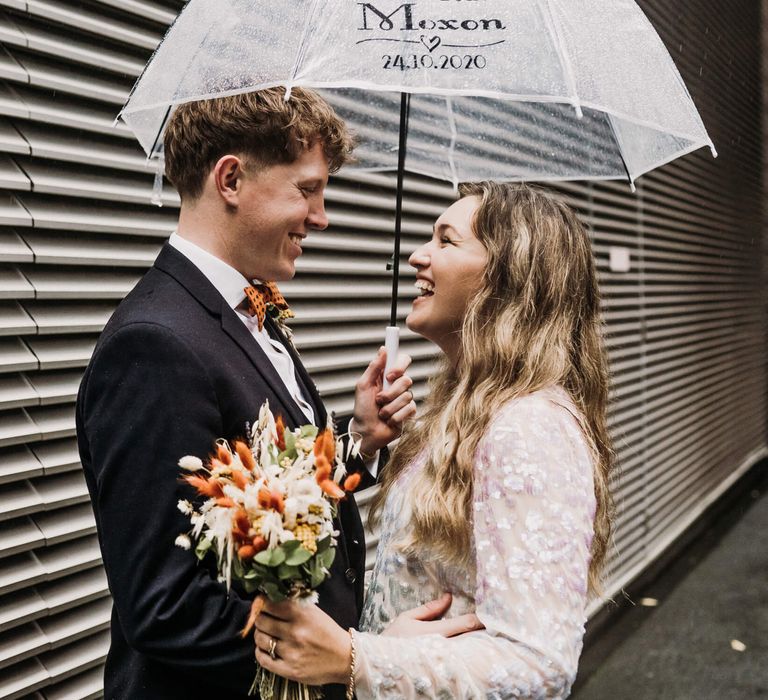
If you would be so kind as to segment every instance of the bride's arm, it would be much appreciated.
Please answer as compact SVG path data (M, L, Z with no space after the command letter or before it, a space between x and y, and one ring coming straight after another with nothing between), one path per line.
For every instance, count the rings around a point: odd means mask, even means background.
M594 502L590 458L578 428L568 412L539 397L529 397L510 406L495 422L479 447L474 488L474 540L477 562L476 613L487 629L448 639L434 635L408 639L355 632L357 697L361 700L372 698L566 698L574 679L582 642Z

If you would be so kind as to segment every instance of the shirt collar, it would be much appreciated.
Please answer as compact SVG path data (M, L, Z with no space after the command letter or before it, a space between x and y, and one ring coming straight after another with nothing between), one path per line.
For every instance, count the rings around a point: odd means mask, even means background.
M194 243L184 238L174 231L167 242L191 261L206 277L222 296L231 308L236 308L245 298L244 288L251 285L250 281L234 268Z

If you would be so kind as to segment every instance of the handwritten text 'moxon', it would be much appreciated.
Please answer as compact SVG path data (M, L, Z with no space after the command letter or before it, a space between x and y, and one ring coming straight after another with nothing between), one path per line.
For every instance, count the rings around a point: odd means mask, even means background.
M415 3L404 3L388 14L378 8L372 3L357 3L362 9L362 25L359 30L377 30L389 31L397 29L404 31L419 29L432 31L453 30L464 30L468 31L502 29L506 28L500 19L491 18L471 19L434 19L430 18L416 19L414 11Z

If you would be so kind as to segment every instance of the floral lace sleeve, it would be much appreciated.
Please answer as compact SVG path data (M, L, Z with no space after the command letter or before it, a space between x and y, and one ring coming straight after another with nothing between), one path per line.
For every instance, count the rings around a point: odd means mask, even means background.
M567 409L537 394L509 403L494 422L478 448L474 490L474 544L476 559L475 609L487 629L451 638L432 635L404 639L356 632L357 666L356 681L358 698L557 698L567 698L576 673L584 629L588 563L595 503L593 492L591 455L574 417Z

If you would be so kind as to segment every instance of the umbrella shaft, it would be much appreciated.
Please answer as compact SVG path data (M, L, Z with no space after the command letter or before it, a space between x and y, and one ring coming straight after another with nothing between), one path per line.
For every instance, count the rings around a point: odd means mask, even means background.
M393 281L391 307L390 326L397 326L397 309L399 278L400 250L404 169L406 151L410 97L410 93L402 92L401 97L398 161L396 203L395 234L393 262Z

